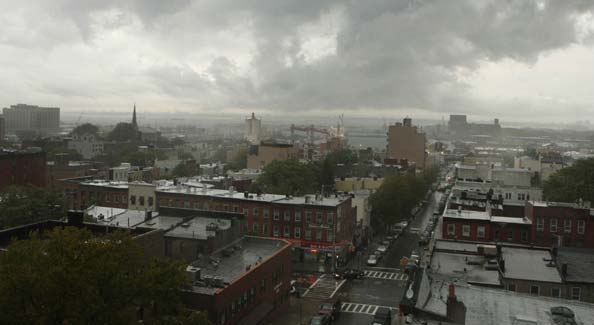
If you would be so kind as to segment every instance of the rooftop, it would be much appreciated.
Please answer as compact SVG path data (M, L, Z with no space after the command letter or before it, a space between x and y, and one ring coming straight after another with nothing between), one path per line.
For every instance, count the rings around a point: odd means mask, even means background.
M173 237L191 238L194 239L205 240L209 237L216 237L216 230L226 230L231 228L231 220L226 219L202 217L196 217L177 226L166 233L166 236Z
M90 181L85 181L81 182L81 185L91 186L106 187L125 189L129 188L128 187L128 183L126 182L120 182L101 180L94 180Z
M469 255L457 253L434 252L431 259L431 267L432 275L437 278L448 279L455 281L480 285L500 286L499 275L496 262L490 263L484 256L474 255Z
M553 319L550 308L562 306L571 309L575 315L576 325L585 325L594 324L594 304L583 303L578 301L527 295L509 291L484 287L460 284L456 284L455 291L457 299L463 302L466 308L465 324L472 325L526 325L530 324L547 325L557 325ZM425 277L419 291L416 307L431 313L445 317L446 313L446 298L448 294L448 282L434 280L428 284L429 280Z
M172 229L177 225L183 222L183 218L179 217L161 216L156 217L137 225L139 227L157 229L161 229L165 231Z
M444 217L461 219L472 220L490 220L491 217L489 216L488 212L484 211L475 211L463 210L447 209L446 213L445 211Z
M594 283L594 250L590 249L574 248L559 248L557 255L557 265L558 267L564 263L567 263L567 273L565 276L565 280L571 282Z
M562 278L554 264L547 265L552 258L549 250L542 250L522 248L502 247L501 252L501 256L505 263L505 271L502 273L504 278L534 281L558 283L562 283Z
M201 269L200 273L203 280L206 278L220 277L225 285L226 285L238 279L250 270L255 268L259 264L265 261L272 256L282 248L290 244L283 240L277 239L253 237L246 236L242 238L216 253L193 262L192 265ZM196 284L193 287L193 291L208 294L215 294L220 288Z

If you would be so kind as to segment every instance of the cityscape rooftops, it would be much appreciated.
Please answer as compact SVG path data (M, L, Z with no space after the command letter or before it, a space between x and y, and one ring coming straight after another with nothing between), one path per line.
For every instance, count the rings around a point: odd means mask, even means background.
M594 250L590 249L576 248L565 248L563 247L558 249L556 261L558 267L562 269L562 264L567 264L565 274L563 275L565 280L569 282L594 283Z
M164 216L158 216L142 223L137 225L139 227L145 228L160 229L166 231L172 229L177 225L183 222L184 219L180 217Z
M195 217L178 225L166 233L165 235L169 237L187 238L205 240L209 237L215 237L218 230L226 230L231 228L231 220L219 218Z
M444 215L444 217L461 219L472 220L489 220L492 218L491 217L487 211L477 211L463 210L447 209L447 210Z
M132 228L146 220L147 216L145 211L123 209L98 206L92 206L85 211L86 214L96 219L97 223L126 228ZM151 213L151 217L155 217L158 216L158 212L149 212L147 213Z
M290 245L287 241L279 239L264 238L245 236L220 250L216 253L202 258L192 263L192 266L200 268L200 275L203 281L193 284L192 291L207 294L214 294L221 289L214 286L210 286L205 283L207 279L220 278L225 285L233 282L271 257L283 247Z
M501 257L505 262L505 266L502 272L504 278L523 280L547 282L559 283L563 283L561 276L554 263L551 263L552 257L548 250L541 250L522 248L501 247Z
M128 182L107 181L105 180L92 180L90 181L85 181L81 182L81 185L92 186L102 187L106 187L122 189L127 189L128 187Z
M434 252L431 259L431 274L436 278L449 279L480 285L500 286L499 275L496 262L491 264L484 256L470 254L458 253Z

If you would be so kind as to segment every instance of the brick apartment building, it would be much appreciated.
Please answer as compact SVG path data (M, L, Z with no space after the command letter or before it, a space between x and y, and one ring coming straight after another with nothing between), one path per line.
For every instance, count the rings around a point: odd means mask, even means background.
M550 247L557 244L561 247L575 247L594 248L594 212L589 208L573 203L541 202L533 202L531 201L526 203L526 216L531 220L533 224L531 236L535 245Z
M85 176L76 178L60 180L61 188L63 188L67 207L71 209L84 209L92 205L124 209L128 209L128 184L123 182L113 182L102 180L93 180L93 176Z
M47 183L46 153L44 152L29 149L21 151L12 151L0 150L0 190L11 185L16 185L20 186L31 185L37 187L46 187Z
M507 242L521 244L531 244L531 221L526 218L517 218L491 215L490 211L482 211L456 210L448 209L443 216L443 238L448 239L478 242Z
M426 136L417 127L412 125L412 119L408 118L404 118L402 123L399 122L394 125L390 125L388 131L387 137L386 156L387 159L406 160L410 163L415 164L416 168L421 169L425 168L426 160Z

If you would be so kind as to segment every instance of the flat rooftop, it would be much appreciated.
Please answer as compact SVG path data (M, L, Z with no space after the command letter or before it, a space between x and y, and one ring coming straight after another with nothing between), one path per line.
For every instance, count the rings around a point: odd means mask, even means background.
M594 324L594 304L585 303L573 300L562 299L528 295L504 290L485 287L461 284L456 284L455 291L457 299L463 302L466 308L465 324L474 325L526 325L530 324L547 325L559 325L552 319L551 308L556 307L565 307L571 309L575 315L576 325L587 325ZM430 284L425 276L419 290L416 307L436 315L445 316L447 306L445 300L448 295L448 286L450 282L433 280Z
M205 240L209 237L216 237L216 229L221 230L227 230L231 228L231 220L218 218L200 217L196 217L178 225L166 233L165 236L172 237L196 239Z
M183 222L184 219L180 217L163 216L159 216L137 225L139 227L145 228L160 229L166 231L172 229L177 225Z
M278 239L244 236L244 237L216 253L205 257L192 263L192 265L201 269L201 278L208 277L220 277L226 285L240 278L247 272L268 259L285 246L290 244L284 240ZM194 285L192 290L200 293L213 294L222 288ZM225 256L224 251L228 252L230 256Z
M91 181L85 181L81 182L81 185L89 186L108 187L114 188L127 189L128 187L128 183L126 182L104 181L106 180L93 180Z
M556 267L546 265L550 262L544 261L552 259L550 252L547 250L542 250L522 248L502 247L501 252L501 256L505 262L505 271L502 276L505 278L533 281L559 283L563 282L560 274Z
M486 211L479 211L461 210L461 211L454 209L446 209L448 210L444 213L444 217L460 219L473 220L490 220L491 217L489 215Z
M488 262L483 256L475 255L471 255L456 253L434 252L431 258L431 272L434 277L452 280L459 282L481 285L500 286L499 273L497 269L487 269Z
M594 283L594 249L576 248L559 248L558 251L557 260L558 266L567 263L567 273L565 277L566 281L573 282Z
M306 196L301 196L297 197L273 194L264 194L248 193L246 198L245 193L241 192L218 189L189 187L177 186L178 187L160 188L156 192L203 196L219 198L229 198L238 200L255 201L274 203L292 205L304 205L321 206L334 207L340 204L349 198L349 196L337 196L326 197L319 200L315 200L315 195L308 195L309 199L307 204L306 201Z
M146 217L145 211L122 209L97 206L93 206L84 212L96 219L98 224L108 225L125 228L132 228L144 222ZM158 216L158 212L150 212L152 218Z

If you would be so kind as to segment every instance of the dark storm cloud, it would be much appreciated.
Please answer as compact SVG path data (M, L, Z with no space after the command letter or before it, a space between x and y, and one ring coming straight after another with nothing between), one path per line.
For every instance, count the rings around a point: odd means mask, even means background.
M592 13L594 1L583 0L543 1L473 1L372 0L360 1L273 0L211 1L171 0L167 1L119 0L58 0L42 2L41 8L57 19L68 19L79 29L82 42L95 42L105 30L116 30L131 23L131 17L139 18L146 38L155 42L155 46L164 45L176 54L175 58L142 70L148 81L169 100L177 98L193 99L197 106L206 107L267 108L280 110L394 108L416 108L434 111L449 111L454 106L471 109L480 103L465 94L470 86L459 78L460 71L472 72L483 62L510 59L531 64L543 53L563 48L578 42L575 24L580 15ZM215 54L205 69L196 67L184 54L199 53L209 45L192 41L199 35L203 39L215 41L215 31L231 29L240 25L240 31L249 36L254 49L236 50L236 56L250 56L246 67L239 67L232 55ZM325 25L325 17L334 15L339 18L333 23L335 51L310 59L304 53L309 36L302 29L312 25ZM93 15L111 10L116 12L98 28Z

